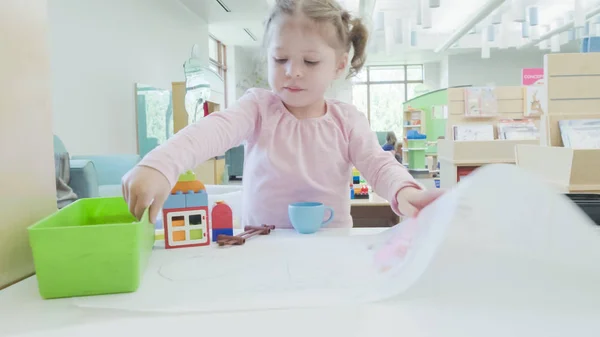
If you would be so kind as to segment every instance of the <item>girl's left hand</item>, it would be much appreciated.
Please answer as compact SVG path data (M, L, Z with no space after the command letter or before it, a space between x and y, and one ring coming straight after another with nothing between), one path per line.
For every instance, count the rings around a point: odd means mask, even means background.
M418 215L419 211L429 205L444 193L444 191L440 189L426 190L422 190L412 187L405 187L400 190L397 195L398 210L406 217L414 217Z

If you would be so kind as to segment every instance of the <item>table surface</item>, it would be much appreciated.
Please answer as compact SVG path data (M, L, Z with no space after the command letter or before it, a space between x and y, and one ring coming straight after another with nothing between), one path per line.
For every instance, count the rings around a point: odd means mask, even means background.
M402 301L395 299L370 304L339 307L246 311L203 314L161 314L99 309L79 308L64 301L42 300L37 291L36 278L32 277L0 292L0 336L58 337L73 336L143 336L188 335L193 332L218 336L337 336L408 336L412 337L439 336L449 337L482 336L490 337L503 336L597 336L600 329L600 302L597 307L550 305L540 303L523 306L458 300L447 297L433 296ZM358 235L377 232L382 229L350 229L339 233Z

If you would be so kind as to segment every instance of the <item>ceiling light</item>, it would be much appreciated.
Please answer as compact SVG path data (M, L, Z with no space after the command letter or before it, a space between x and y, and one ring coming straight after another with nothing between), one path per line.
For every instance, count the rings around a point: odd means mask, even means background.
M230 12L232 11L228 8L227 4L226 6L222 0L216 0L216 1L226 12Z
M257 41L257 39L255 35L247 28L244 28L244 30L247 34L253 41Z
M529 20L530 26L537 26L538 24L538 11L537 7L533 7L529 8Z
M440 0L429 0L429 8L439 8L440 6Z
M540 43L545 40L546 40L555 35L568 31L574 27L574 21L570 21L562 26L556 28L550 31L536 39L532 39L530 42L519 47L518 49L529 47ZM589 12L585 15L585 19L588 20L600 14L600 7L597 7Z
M422 0L420 10L421 8L421 24L423 29L428 29L432 27L432 9L427 6L425 6L424 1L428 1L426 0Z
M575 0L574 3L574 27L582 27L585 25L586 19L585 14L586 14L584 10L582 0Z
M513 14L514 18L514 21L517 22L521 23L526 21L526 12L524 4L524 0L512 0L512 5L511 10Z
M445 51L452 45L460 39L479 23L502 5L503 5L506 0L490 0L480 8L475 10L475 13L469 19L464 22L462 26L456 30L452 34L442 45L435 49L436 54L437 53ZM454 16L459 18L464 21L464 18L458 16Z

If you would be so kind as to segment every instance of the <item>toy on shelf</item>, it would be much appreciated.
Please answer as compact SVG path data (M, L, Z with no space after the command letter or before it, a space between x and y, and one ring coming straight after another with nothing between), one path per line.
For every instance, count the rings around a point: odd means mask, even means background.
M268 235L276 227L272 225L264 225L259 227L253 226L247 226L244 228L244 232L235 236L231 235L223 235L225 234L218 235L217 242L219 246L232 245L243 245L248 238L258 235Z
M210 245L211 229L212 227L208 204L208 195L205 187L203 183L197 180L193 172L189 171L180 176L178 181L172 190L163 207L163 217L164 239L166 249L205 246ZM212 209L213 221L216 219L216 228L227 233L232 233L232 211L227 204L220 202ZM231 231L225 231L230 228Z
M361 176L359 172L356 168L353 168L352 173L352 181L350 185L350 199L369 199L369 190L368 186L365 181Z

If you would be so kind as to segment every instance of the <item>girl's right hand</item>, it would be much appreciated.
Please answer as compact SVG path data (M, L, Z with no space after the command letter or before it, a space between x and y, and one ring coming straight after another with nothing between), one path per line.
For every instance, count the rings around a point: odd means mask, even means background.
M129 207L129 211L140 221L146 208L150 207L149 211L150 221L155 223L159 211L169 195L171 190L169 181L162 173L152 168L144 166L136 166L123 176L122 181L122 190L123 196Z

